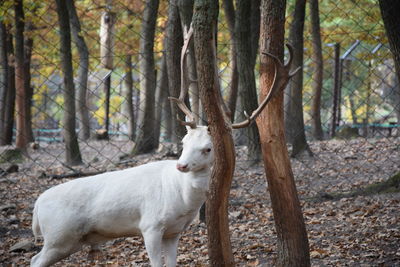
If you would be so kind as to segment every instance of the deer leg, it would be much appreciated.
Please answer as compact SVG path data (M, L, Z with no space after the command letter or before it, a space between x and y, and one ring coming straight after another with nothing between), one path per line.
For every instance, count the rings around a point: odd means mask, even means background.
M167 267L174 267L176 266L177 256L177 250L179 238L179 235L169 238L164 238L162 239L162 243L164 251L164 255Z
M147 230L147 231L143 233L143 236L145 244L146 250L148 254L150 261L152 267L162 267L162 248L161 244L162 238L163 233L159 231L155 230Z

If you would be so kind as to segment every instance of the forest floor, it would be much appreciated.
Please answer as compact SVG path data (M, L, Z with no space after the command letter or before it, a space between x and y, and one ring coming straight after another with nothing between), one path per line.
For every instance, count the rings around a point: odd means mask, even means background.
M331 194L348 192L387 179L400 171L400 138L367 139L358 138L350 140L334 140L309 143L315 156L292 160L292 166L307 228L309 240L312 266L400 266L400 193L396 192L342 198L338 199L330 199ZM19 172L0 175L0 266L29 266L30 258L40 250L41 244L30 246L33 239L30 227L32 209L35 199L46 189L57 184L68 181L73 178L54 179L66 173L114 170L165 158L166 148L157 153L140 156L133 159L121 159L123 154L128 152L132 144L120 141L91 141L80 146L86 164L73 170L62 165L64 147L60 144L41 144L40 148L29 152L30 158L23 163L18 163ZM274 266L277 256L276 235L271 205L266 183L265 173L262 165L249 167L246 161L245 148L237 148L237 165L231 191L229 212L231 239L235 260L238 266ZM54 266L149 266L142 238L118 238L102 246L103 256L94 261L87 260L88 248L69 257ZM178 266L208 266L206 226L196 220L183 235L179 244L178 259ZM22 241L29 241L27 247L12 252L10 247ZM0 168L5 169L4 163Z

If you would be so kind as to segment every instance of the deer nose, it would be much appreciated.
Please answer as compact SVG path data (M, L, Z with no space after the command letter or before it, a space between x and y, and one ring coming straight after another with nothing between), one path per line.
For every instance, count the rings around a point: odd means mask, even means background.
M177 163L176 167L179 171L183 172L187 172L188 170L188 164L181 164Z

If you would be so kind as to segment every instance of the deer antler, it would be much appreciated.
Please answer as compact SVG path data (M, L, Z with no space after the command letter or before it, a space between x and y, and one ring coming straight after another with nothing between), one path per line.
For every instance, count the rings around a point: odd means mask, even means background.
M290 44L286 44L289 51L289 57L287 63L283 64L276 56L271 54L267 52L262 52L262 54L266 55L272 58L274 62L275 73L271 88L268 94L262 102L257 109L252 112L251 116L248 115L246 111L244 111L244 115L245 115L247 119L239 123L232 124L232 129L237 129L246 127L251 124L266 106L276 93L277 92L284 89L291 77L292 77L302 68L300 67L291 72L290 71L291 66L293 58L293 48Z
M185 26L184 31L184 42L181 53L181 89L180 93L179 98L172 97L168 97L168 99L176 103L177 105L187 117L188 121L183 121L178 118L178 121L183 125L191 127L192 129L196 128L197 123L196 122L194 114L190 110L185 103L185 98L187 94L189 86L188 82L188 78L186 64L186 57L189 44L193 35L193 29L191 25L188 31ZM195 81L190 81L193 82Z

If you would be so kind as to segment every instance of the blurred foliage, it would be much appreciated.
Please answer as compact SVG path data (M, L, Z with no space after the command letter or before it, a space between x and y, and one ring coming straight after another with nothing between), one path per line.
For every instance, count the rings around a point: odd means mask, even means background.
M384 102L377 92L379 88L369 86L379 84L376 80L382 78L375 75L368 75L373 69L382 64L391 56L387 47L387 43L378 5L375 0L344 0L340 1L328 0L320 2L320 12L324 62L324 85L322 99L322 119L325 124L329 122L332 98L333 78L333 47L328 45L339 42L342 48L341 55L358 39L362 43L354 50L350 57L353 61L348 79L343 82L342 103L343 118L347 121L352 120L349 100L351 96L355 102L355 114L361 118L366 117L366 95L370 94L370 106ZM33 37L34 43L32 58L32 84L34 88L33 124L42 127L42 122L49 117L60 122L62 115L62 92L52 78L58 77L60 68L58 22L55 10L55 2L40 0L24 0L25 19L34 23L35 30L24 35ZM134 67L139 67L138 61L142 14L145 0L113 0L111 10L116 13L114 59L114 64L111 101L111 110L112 124L119 122L124 100L121 96L121 91L114 88L121 85L124 74L124 55L131 54ZM90 73L100 72L100 43L99 38L100 18L106 7L106 0L76 0L75 4L82 28L82 34L89 48L90 56ZM222 89L228 88L231 70L230 65L230 55L231 41L223 8L221 8L218 29L218 59ZM309 10L307 4L304 38L304 99L305 121L307 125L311 101L311 76L314 67L311 57L312 53ZM157 69L159 70L162 53L164 49L163 42L167 23L168 1L160 1L154 50ZM93 103L97 106L91 109L91 117L95 117L99 127L103 124L104 110L104 95L98 87L88 89L98 97ZM13 24L13 0L1 1L0 20L11 28ZM294 9L294 0L288 0L286 29L289 29ZM75 45L73 45L73 63L75 72L80 62ZM380 42L385 45L376 55L370 52ZM371 122L382 114L372 111ZM367 66L371 60L372 67ZM47 94L51 100L46 99ZM384 106L390 109L390 105Z

